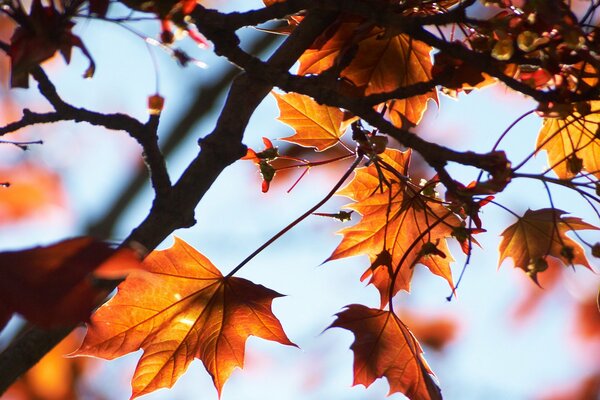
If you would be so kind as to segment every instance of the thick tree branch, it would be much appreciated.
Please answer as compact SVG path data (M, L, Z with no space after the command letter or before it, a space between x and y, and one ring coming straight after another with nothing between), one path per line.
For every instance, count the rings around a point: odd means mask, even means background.
M201 152L192 162L164 201L155 201L149 215L131 234L125 242L137 242L149 250L153 249L177 228L191 226L194 222L194 209L224 168L240 158L245 152L245 146L241 143L248 120L257 106L273 87L265 82L255 82L246 74L242 73L234 82L215 129L201 143ZM46 331L33 327L0 355L0 395L10 386L14 380L30 368L52 348L62 340L71 329ZM270 66L283 70L289 69L305 50L332 21L335 17L335 13L325 13L322 12L308 15L300 26L287 39L267 61ZM27 352L21 351L26 344Z

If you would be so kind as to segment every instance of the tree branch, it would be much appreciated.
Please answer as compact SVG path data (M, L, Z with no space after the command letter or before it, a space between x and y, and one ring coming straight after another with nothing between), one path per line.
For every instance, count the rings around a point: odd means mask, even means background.
M138 242L149 250L153 249L177 228L191 226L194 222L193 216L195 207L222 171L245 153L245 146L241 143L248 120L258 105L273 87L265 82L255 82L243 72L234 82L215 129L201 143L201 151L188 167L179 180L173 187L165 201L155 201L149 215L130 235L125 242ZM71 329L66 329L46 331L39 328L33 328L0 354L0 394L4 392L18 377L30 368L69 333ZM319 13L308 15L300 25L275 52L266 63L283 71L289 69L318 35L332 23L335 13ZM25 345L28 351L22 350Z

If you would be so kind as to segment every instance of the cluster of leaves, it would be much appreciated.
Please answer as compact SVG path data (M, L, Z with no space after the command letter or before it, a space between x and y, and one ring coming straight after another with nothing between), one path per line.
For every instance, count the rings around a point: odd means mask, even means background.
M63 101L39 65L59 51L68 63L73 46L80 48L91 62L85 76L92 77L94 64L81 39L72 33L75 18L89 16L108 18L108 0L49 2L34 0L28 11L19 1L3 1L3 12L17 23L10 43L3 46L11 60L12 87L27 87L31 75L54 110L49 113L25 112L21 120L2 128L2 135L32 124L74 120L128 132L143 148L156 197L149 215L118 250L89 238L70 239L52 246L0 254L0 327L16 312L42 327L68 326L89 319L90 313L111 290L100 281L126 277L117 294L92 315L84 342L75 354L111 359L140 349L144 350L132 381L134 398L174 384L195 357L203 362L219 393L234 368L243 366L246 339L251 335L293 346L270 307L278 292L234 276L250 259L337 194L353 201L343 210L330 216L346 221L350 210L361 215L360 221L341 230L342 240L327 261L367 254L369 261L361 278L374 285L381 296L378 309L352 303L339 312L331 325L354 333L354 383L367 386L385 376L392 392L400 392L412 399L439 399L443 396L416 338L394 309L394 299L400 291L409 291L417 264L446 280L454 292L449 241L456 241L469 260L477 234L485 232L479 209L493 203L517 218L502 234L500 263L508 257L535 282L551 265L591 267L582 245L566 235L572 231L595 258L600 256L600 243L587 243L576 231L600 229L554 207L550 184L573 189L600 217L600 107L598 102L600 61L599 29L593 16L598 5L593 1L581 16L564 1L487 1L431 0L401 1L383 0L321 1L297 0L265 1L266 8L231 15L208 9L194 1L122 1L133 10L152 13L162 24L161 42L167 49L173 42L171 22L204 44L196 29L215 45L215 50L246 72L236 80L215 131L201 141L202 150L180 179L172 185L157 141L162 97L151 96L151 116L145 124L123 114L107 115L72 106ZM225 276L202 254L178 238L169 250L149 252L175 229L193 225L193 209L221 170L241 157L256 164L263 179L262 192L266 192L280 169L324 167L335 161L354 160L323 201L294 221ZM430 104L437 102L440 93L454 95L499 82L534 99L544 123L531 154L515 165L499 147L508 130L489 153L459 152L422 139L413 130ZM280 154L270 139L264 137L265 150L246 150L241 142L247 121L262 98L275 86L287 93L274 93L282 120L296 131L284 141L315 150L323 160L310 161ZM241 49L235 30L285 18L288 25L277 30L290 36L266 63ZM495 200L516 178L538 180L547 188L549 207L517 214ZM418 152L435 171L434 177L417 182L411 178L411 153ZM478 169L480 178L470 183L458 182L446 169L450 162ZM534 155L546 151L550 168L539 175L519 172ZM150 253L141 265L129 246L139 244ZM345 155L328 159L327 152L339 147ZM389 147L389 137L397 139L402 149ZM187 59L180 51L170 50L180 62ZM297 60L300 66L294 74L288 72Z

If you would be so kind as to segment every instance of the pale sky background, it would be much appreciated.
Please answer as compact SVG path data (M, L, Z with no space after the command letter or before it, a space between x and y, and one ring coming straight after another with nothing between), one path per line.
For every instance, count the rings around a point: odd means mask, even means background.
M458 292L458 297L449 303L445 299L449 292L446 282L418 266L412 293L397 295L397 303L417 313L455 317L460 327L457 339L441 355L425 348L425 357L438 377L445 399L533 399L555 386L572 383L597 369L598 346L584 345L573 336L573 301L599 285L599 277L581 267L565 271L562 281L531 318L518 325L510 315L531 284L522 271L513 269L510 261L498 270L498 234L514 220L510 214L489 204L481 217L488 232L477 237L483 249L476 249ZM373 286L366 286L358 279L369 264L365 256L322 264L341 240L335 232L344 225L312 216L269 248L237 274L288 296L275 300L272 307L289 337L300 349L250 337L246 345L246 369L236 371L224 387L222 399L361 400L386 398L389 387L383 379L366 389L362 386L352 387L352 333L338 329L323 331L333 320L333 315L349 304L358 303L377 308L379 295ZM48 218L0 228L2 249L29 247L77 235L103 211L137 161L139 147L121 131L108 133L88 125L63 124L27 129L28 138L43 138L46 143L23 155L7 155L39 160L63 175L70 211L58 208ZM274 186L267 195L260 193L260 180L251 162L237 162L223 173L197 208L197 226L175 233L204 254L225 274L280 229L322 198L343 172L343 168L325 171L314 168L289 195L285 193L292 180ZM95 79L83 81L80 76L88 64L77 50L68 69L60 59L50 63L47 69L66 101L100 111L119 111L146 120L146 98L155 92L155 73L147 47L141 39L114 24L81 21L76 28L97 62ZM457 101L441 95L439 109L432 104L418 132L428 139L461 150L489 151L499 134L518 117L536 104L497 86L461 96ZM188 41L183 46L209 66L180 68L161 50L152 49L159 63L160 92L167 99L159 132L167 132L191 96L187 91L198 82L211 82L225 62ZM89 383L112 399L127 399L130 394L129 381L140 352L113 361L100 363ZM162 390L142 398L150 400L218 399L215 388L198 359L172 390ZM275 120L277 113L273 97L267 98L257 110L246 133L245 143L256 149L262 149L261 136L277 138L291 135L291 130ZM550 206L540 183L516 181L496 199L518 213ZM510 133L502 147L516 163L532 150L542 119L530 115ZM196 139L212 131L215 115L197 125L194 136L168 161L172 177L176 178L197 152ZM112 240L122 239L146 216L151 198L148 190L128 210ZM598 226L597 218L583 201L564 192L554 199L557 207ZM35 111L45 106L34 89L17 93ZM465 257L454 245L454 277L457 281ZM539 172L547 165L544 154L529 162L527 171ZM335 198L321 210L335 213L348 199ZM227 9L253 8L258 2L227 2ZM151 36L157 34L157 22L135 25ZM475 177L473 173L457 167L457 177L466 184ZM581 232L588 241L598 241L597 232ZM173 241L170 237L160 247L169 247ZM589 261L598 269L597 258ZM388 398L403 399L399 393Z

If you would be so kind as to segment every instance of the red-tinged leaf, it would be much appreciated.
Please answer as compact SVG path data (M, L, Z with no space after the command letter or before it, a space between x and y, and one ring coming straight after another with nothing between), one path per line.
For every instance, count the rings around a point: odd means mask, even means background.
M65 202L62 185L59 176L48 170L33 164L26 163L13 166L15 167L0 168L0 182L8 182L9 186L0 188L0 225L17 222L23 219L37 215L43 216L44 212L54 207L62 207Z
M594 292L594 295L585 298L577 304L576 315L576 328L579 335L582 339L590 341L597 340L600 344L600 311L598 308L598 299Z
M500 264L508 257L512 258L516 268L522 269L537 283L537 274L544 271L548 266L545 258L549 256L557 258L565 265L582 265L591 269L582 247L565 234L571 230L596 230L600 229L575 217L561 217L566 212L555 209L541 209L539 210L529 210L513 224L503 231L500 246Z
M597 373L588 376L580 380L574 384L567 385L566 387L553 387L548 390L543 390L549 394L545 395L539 397L539 400L597 400L600 393L600 372L595 372Z
M429 81L432 77L431 72L432 65L430 55L431 47L404 34L393 35L380 28L356 21L346 21L339 24L335 32L320 40L325 41L315 48L306 51L300 59L299 74L318 74L338 64L343 58L351 55L353 45L357 46L356 53L347 67L342 70L341 77L352 83L362 95L387 92L416 83ZM388 112L390 120L397 126L402 126L404 120L416 125L421 119L429 99L437 100L437 92L433 90L428 93L388 102Z
M195 357L200 359L211 376L219 394L235 367L243 367L246 338L251 335L293 346L270 309L273 299L282 295L274 291L241 278L224 277L208 259L177 237L172 248L165 250L152 252L144 262L146 270L140 273L133 272L119 287L117 295L99 309L92 317L86 337L81 347L74 355L84 355L112 359L140 349L144 350L133 377L133 398L152 392L160 388L173 386Z
M591 101L588 113L584 115L575 112L563 118L546 118L537 140L536 152L547 151L549 164L558 177L562 179L570 179L583 170L592 174L600 180L600 137L598 133L600 129L600 101ZM579 160L575 164L573 160ZM580 167L574 167L577 163Z
M281 95L274 93L280 112L279 120L290 126L295 130L295 135L280 139L306 147L313 147L322 152L338 143L345 130L340 129L344 118L344 114L339 108L320 105L309 97L294 93Z
M87 319L93 309L108 293L103 289L94 286L92 273L96 270L100 271L99 277L123 277L128 271L139 268L141 264L136 254L128 249L114 250L107 244L88 237L82 237L63 241L53 245L25 250L0 253L0 305L10 313L17 312L35 324L45 327L68 326Z
M343 311L337 314L337 318L330 327L337 327L349 330L355 335L355 340L351 347L354 353L354 385L362 384L368 387L378 378L386 377L389 383L391 393L400 392L412 400L425 400L442 399L441 392L431 375L433 374L422 355L422 349L413 335L398 317L390 311L369 308L362 305L354 304L349 306Z
M71 47L79 47L91 64L86 71L83 77L90 77L93 73L95 67L91 56L79 38L71 32L73 25L70 15L61 12L52 5L44 6L40 0L33 0L29 16L20 11L22 15L17 16L23 22L15 31L12 37L8 54L11 60L11 87L20 87L27 88L29 74L44 61L60 51L68 64L70 60Z
M550 297L558 283L561 282L562 272L562 265L560 260L551 257L546 260L548 264L548 268L544 273L537 276L539 287L531 284L529 280L522 276L523 280L519 282L518 292L521 294L515 300L511 314L516 322L524 322L529 318L533 317L540 306L548 297Z
M362 215L362 219L357 224L339 231L344 237L329 259L330 260L364 254L368 255L372 264L363 275L362 280L370 277L370 281L379 289L382 305L389 300L390 293L394 295L401 290L409 290L415 264L420 263L429 268L431 272L446 279L451 288L453 288L450 264L453 260L447 247L445 239L452 236L454 228L462 226L460 220L437 199L421 194L423 188L408 181L406 172L411 153L388 149L380 156L384 162L399 173L402 179L385 169L380 177L381 168L375 164L357 170L352 181L337 193L357 201L347 206ZM374 262L382 252L389 252L389 263ZM426 251L433 246L438 251ZM387 184L381 181L382 177L388 180Z
M436 351L443 351L449 343L456 339L459 327L457 319L451 317L446 315L421 315L415 312L409 312L404 310L399 313L402 320L407 325L411 327L411 331L421 344Z

